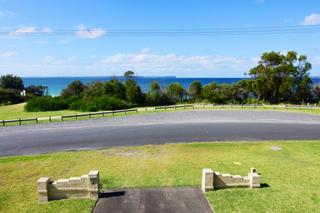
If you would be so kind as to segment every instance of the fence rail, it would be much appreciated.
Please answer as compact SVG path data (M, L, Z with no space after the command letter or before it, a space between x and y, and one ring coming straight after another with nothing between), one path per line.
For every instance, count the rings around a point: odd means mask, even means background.
M195 105L193 104L189 104L187 105L179 105L167 106L163 106L155 107L155 111L157 110L161 110L174 109L185 108L183 109L192 108L194 109Z
M100 115L104 116L110 114L114 115L119 113L123 113L136 112L138 113L138 109L136 108L132 109L116 110L109 111L95 112L93 112L78 114L67 115L55 116L51 116L39 118L34 118L20 119L4 120L0 120L0 124L2 124L2 126L6 126L6 124L13 123L17 123L20 125L21 125L25 122L30 122L34 121L35 123L39 123L39 121L47 120L51 123L54 119L58 119L62 121L62 123L65 119L72 118L76 119L76 120L81 117L87 117L92 118L90 117Z
M249 108L260 109L258 108L267 109L297 109L301 110L305 109L312 110L320 110L320 106L316 106L292 105L274 105L252 104L246 104L238 105L230 104L226 105L206 104L187 104L185 105L177 105L163 106L151 107L154 111L161 110L166 110L173 109L175 110L183 108L183 109L208 108ZM135 109L113 110L111 111L93 112L78 114L67 115L55 116L40 117L34 118L19 119L5 120L0 120L0 125L6 126L6 124L15 123L21 125L25 122L33 122L38 123L45 120L51 122L54 120L61 120L62 122L66 119L73 118L77 120L78 118L85 117L92 118L92 116L96 116L101 115L103 116L112 114L114 116L115 114L122 113L126 114L130 112L134 112L138 113L139 112L138 108L133 108ZM144 111L148 111L148 107L146 107Z

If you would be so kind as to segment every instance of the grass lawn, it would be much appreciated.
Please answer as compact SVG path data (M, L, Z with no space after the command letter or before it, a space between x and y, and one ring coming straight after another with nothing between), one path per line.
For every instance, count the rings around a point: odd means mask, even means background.
M207 198L217 212L314 212L319 211L320 199L320 141L285 142L275 141L273 142L255 143L249 142L173 144L167 145L113 148L104 150L57 153L20 157L6 157L0 158L0 212L90 212L94 205L94 201L85 199L73 200L53 201L43 205L38 203L36 189L36 180L42 176L49 176L55 179L87 174L90 170L97 168L100 172L103 188L146 187L171 186L200 186L202 168L208 167L221 172L235 174L246 175L251 167L255 167L262 175L262 182L271 186L259 189L236 189L220 190L206 193ZM272 146L281 147L280 151L273 151Z
M28 112L24 111L24 107L25 103L21 103L21 104L10 105L4 106L0 106L0 120L18 119L21 118L34 118L39 117L54 116L67 115L71 114L80 113L76 111L66 110L57 111L41 112Z

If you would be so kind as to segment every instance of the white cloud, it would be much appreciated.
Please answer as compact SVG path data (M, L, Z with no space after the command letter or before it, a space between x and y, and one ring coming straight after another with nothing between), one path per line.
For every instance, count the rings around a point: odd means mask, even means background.
M143 72L144 75L161 75L196 76L208 76L208 72L212 76L223 75L228 76L238 76L247 71L256 64L260 59L255 57L250 58L246 58L217 55L188 55L166 54L155 54L151 53L144 48L141 52L134 54L117 53L100 61L96 66L105 66L113 70L117 69L121 71L129 69L139 72Z
M81 38L94 39L99 38L103 36L107 33L104 29L100 28L90 29L87 28L83 25L79 25L77 29L76 36L80 37Z
M76 76L85 75L89 76L122 75L125 70L133 70L138 74L144 76L170 76L193 77L242 77L244 73L257 64L259 57L240 57L220 55L190 55L168 54L162 54L154 53L147 48L145 48L140 51L135 53L119 53L100 59L101 57L94 57L88 56L87 61L81 62L78 61L76 56L70 56L63 59L50 55L44 57L39 61L42 63L14 63L3 68L21 71L19 74L24 75L25 70L32 70L32 75L46 75L67 76L73 75ZM43 72L45 69L45 74Z
M6 58L11 57L17 54L15 53L17 52L10 51L8 51L3 53L2 52L1 57Z
M46 27L41 29L37 29L36 27L22 27L20 28L19 28L9 33L9 36L22 36L35 33L41 33L45 34L52 33L52 32L51 28Z
M23 27L9 33L9 35L14 36L18 36L27 34L34 33L36 32L36 28L34 27Z
M78 57L78 56L71 56L67 59L70 61L74 61L79 58Z
M39 40L34 42L36 44L46 44L50 43L46 40Z
M42 63L48 65L48 64L52 65L50 64L55 65L60 65L65 63L64 61L57 58L53 56L45 56L41 61Z
M140 51L143 53L148 53L150 50L151 49L147 47L145 48L144 48Z
M40 32L45 33L52 33L52 29L48 27L46 27L42 29L41 28Z
M311 14L305 17L303 24L306 25L319 25L320 23L320 14L314 13L312 14Z
M10 17L15 15L15 13L11 11L0 11L0 17Z
M312 60L313 64L318 65L320 65L320 57L317 57Z

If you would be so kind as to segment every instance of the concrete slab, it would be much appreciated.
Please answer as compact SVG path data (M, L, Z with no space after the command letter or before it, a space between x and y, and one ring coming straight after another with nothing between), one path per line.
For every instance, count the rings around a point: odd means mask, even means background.
M108 212L117 213L201 213L211 213L213 212L207 200L199 188L155 188L153 189L126 189L122 190L110 191L103 193L98 201L96 206L93 213L104 213Z

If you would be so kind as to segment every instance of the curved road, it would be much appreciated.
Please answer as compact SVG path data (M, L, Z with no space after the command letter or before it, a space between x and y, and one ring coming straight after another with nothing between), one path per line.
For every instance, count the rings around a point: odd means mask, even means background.
M200 111L186 111L140 114L118 118L112 118L98 119L83 121L71 121L63 123L51 123L39 125L33 125L6 127L0 127L0 156L15 155L27 155L50 152L73 150L93 149L104 148L114 146L133 145L156 144L184 142L229 141L251 141L274 140L283 140L320 139L320 116L297 113L269 111L215 110L217 111L202 110Z

